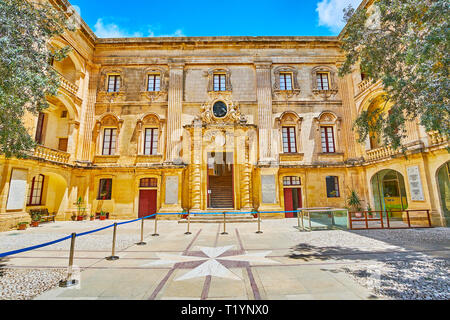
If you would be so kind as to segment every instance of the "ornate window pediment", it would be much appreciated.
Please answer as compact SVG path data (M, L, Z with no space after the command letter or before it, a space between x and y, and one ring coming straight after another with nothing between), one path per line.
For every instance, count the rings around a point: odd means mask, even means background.
M208 85L207 90L209 94L226 94L232 92L231 77L231 71L227 68L216 68L208 70L205 74L205 76L208 77Z
M164 120L160 118L157 114L153 113L148 113L141 118L137 122L138 139L137 154L147 156L156 156L162 153L161 139L163 130Z
M298 69L294 67L286 66L282 66L274 69L274 76L275 80L274 87L274 93L277 95L287 95L288 97L300 94L300 87L298 81Z
M161 97L166 97L168 90L168 75L167 70L161 68L153 67L148 67L143 72L143 78L141 88L141 95L150 100L153 101Z
M107 113L97 120L94 127L94 131L93 138L97 145L97 154L108 155L114 155L117 153L119 144L119 139L118 139L124 120L119 118L115 114L111 113ZM109 151L114 150L114 153L105 153L105 142L107 142ZM110 131L105 131L105 129L108 130Z
M336 77L336 73L331 67L323 66L319 66L314 68L313 68L311 72L311 76L312 92L317 95L321 95L325 98L335 95L338 91L337 81Z
M127 88L127 83L124 76L124 72L122 68L106 68L101 71L98 89L99 94L105 97L111 98L111 99L124 96Z

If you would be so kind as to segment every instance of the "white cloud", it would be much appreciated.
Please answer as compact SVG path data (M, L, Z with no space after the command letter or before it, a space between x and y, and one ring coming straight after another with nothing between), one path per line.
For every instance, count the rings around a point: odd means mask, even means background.
M103 19L98 19L94 27L94 31L97 36L101 38L112 38L135 37L144 37L144 35L142 32L136 32L132 33L120 27L114 23L104 23ZM158 30L161 27L156 27L148 26L147 34L145 36L150 37L184 37L183 31L181 29L177 29L174 33L165 35L157 35L154 30L154 29Z
M130 33L125 30L121 29L118 25L113 23L105 24L104 23L102 19L98 19L94 27L94 32L98 37L103 38L111 38L134 37L141 37L144 35L140 32Z
M319 26L324 26L328 27L331 31L336 32L340 32L345 25L345 23L343 20L343 9L347 7L350 4L356 9L363 0L321 0L317 5L316 11L318 12L319 18Z

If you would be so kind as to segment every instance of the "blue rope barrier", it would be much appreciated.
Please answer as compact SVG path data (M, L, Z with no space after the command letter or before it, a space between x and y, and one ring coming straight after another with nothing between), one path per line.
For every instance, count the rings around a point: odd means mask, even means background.
M71 239L72 236L71 235L60 239L34 246L25 248L23 249L16 250L3 253L0 253L0 258L1 258L12 255L33 250L40 248L49 246L66 240Z
M108 229L114 226L114 224L104 227L89 231L77 234L77 237L79 237L90 234L98 232L104 230Z

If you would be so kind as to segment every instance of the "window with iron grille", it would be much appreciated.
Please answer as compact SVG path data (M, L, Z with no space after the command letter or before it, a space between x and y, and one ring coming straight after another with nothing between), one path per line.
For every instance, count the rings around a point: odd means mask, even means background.
M110 75L108 78L108 92L118 92L120 91L121 79L120 75Z
M301 181L300 177L294 176L283 177L283 182L284 186L299 186L301 185Z
M292 90L292 74L290 73L280 73L280 90Z
M330 198L340 197L339 185L339 181L338 177L334 176L328 176L326 177L327 197Z
M334 132L333 127L328 126L326 127L321 127L321 132L322 152L325 153L335 153L335 147Z
M158 128L147 128L145 129L144 148L144 155L156 155L158 150Z
M148 89L146 89L150 92L159 92L160 90L160 84L161 80L160 75L156 74L152 74L148 76Z
M143 188L153 188L157 187L157 179L155 178L144 178L140 180L140 187Z
M329 82L328 73L317 73L317 89L320 90L329 90Z
M116 147L116 139L117 139L116 135L117 129L113 128L105 128L104 131L103 142L102 155L115 155Z
M293 127L283 127L282 129L283 143L283 152L286 153L297 153L295 128Z
M214 91L226 91L226 75L224 74L214 74Z
M99 184L99 188L97 200L111 200L112 190L112 179L100 179Z
M42 175L38 175L32 179L32 184L28 194L28 205L42 205L42 201L43 187L45 177Z

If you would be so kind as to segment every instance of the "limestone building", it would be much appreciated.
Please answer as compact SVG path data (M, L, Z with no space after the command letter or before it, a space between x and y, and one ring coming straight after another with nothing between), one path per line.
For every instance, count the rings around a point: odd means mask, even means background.
M52 45L60 47L68 45L73 47L67 59L53 64L62 79L58 96L48 98L51 107L38 116L26 116L26 124L39 145L28 160L0 158L0 229L6 230L29 218L28 212L34 208L44 208L57 213L57 220L69 220L77 209L76 202L80 196L88 214L108 211L111 218L125 219L148 215L152 212L180 213L183 209L198 213L210 210L263 211L288 211L301 207L344 207L349 193L354 189L364 201L363 209L431 209L433 225L445 225L450 216L450 194L448 141L435 133L426 131L416 122L408 123L407 153L396 151L374 139L363 145L357 143L352 128L353 121L360 112L383 102L381 84L364 78L356 66L352 74L341 78L336 74L345 57L339 48L339 37L204 37L99 39L82 20L80 28L52 41ZM66 0L53 0L64 7L70 6ZM280 219L291 214L266 214Z

